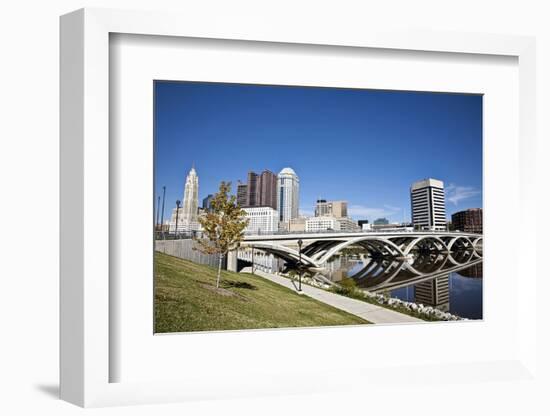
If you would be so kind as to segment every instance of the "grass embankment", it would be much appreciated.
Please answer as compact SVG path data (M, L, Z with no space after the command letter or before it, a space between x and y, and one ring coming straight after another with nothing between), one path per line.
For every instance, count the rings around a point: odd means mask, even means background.
M201 265L157 252L155 256L155 333L172 332L248 329L345 325L353 325L370 323L363 319L327 305L262 278L251 274L222 271L220 290L216 289L216 269L205 265Z

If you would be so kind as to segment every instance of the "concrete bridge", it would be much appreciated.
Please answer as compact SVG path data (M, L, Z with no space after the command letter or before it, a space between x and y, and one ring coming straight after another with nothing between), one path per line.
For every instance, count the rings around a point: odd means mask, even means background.
M456 232L429 231L389 231L387 232L333 232L285 234L247 235L240 246L244 248L253 248L283 259L291 265L296 265L300 258L303 265L314 271L322 271L328 260L349 246L360 246L366 249L375 257L390 257L400 260L408 260L418 253L438 253L446 255L448 262L458 267L465 265L473 260L482 258L483 237L479 234ZM229 259L228 266L230 270L236 267L236 259ZM299 239L303 242L301 254L298 247ZM467 255L449 255L461 252Z

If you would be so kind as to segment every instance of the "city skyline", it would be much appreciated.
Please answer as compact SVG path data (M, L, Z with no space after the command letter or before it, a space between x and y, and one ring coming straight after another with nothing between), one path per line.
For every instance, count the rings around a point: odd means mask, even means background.
M289 87L255 86L249 85L159 82L155 89L156 177L156 197L166 185L166 209L173 208L176 199L182 199L184 179L190 167L194 165L201 179L199 200L216 192L221 180L232 182L232 193L237 194L237 181L247 179L248 172L270 170L276 174L286 167L292 167L300 178L300 215L312 216L317 199L348 201L349 216L356 219L385 217L394 222L410 221L410 187L413 182L430 177L445 181L447 220L454 213L467 208L482 207L481 136L481 96L468 95ZM401 122L409 120L406 125L391 123L390 111Z

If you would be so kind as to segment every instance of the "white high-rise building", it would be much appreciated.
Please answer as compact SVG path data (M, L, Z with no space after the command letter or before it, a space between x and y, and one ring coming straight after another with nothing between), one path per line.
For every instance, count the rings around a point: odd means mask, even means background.
M193 166L186 178L184 189L183 203L178 211L177 207L173 209L169 230L173 233L176 229L176 219L178 232L191 231L199 230L198 215L198 182L199 178Z
M446 230L447 226L446 222L444 185L443 181L430 178L413 183L411 187L411 199L412 221L414 228L418 229L435 230Z
M279 220L284 223L289 224L290 220L298 218L299 214L299 179L298 177L292 168L286 167L278 174L277 183L277 191Z
M198 182L199 178L193 166L187 176L184 190L183 207L183 214L184 220L187 220L189 222L196 222L198 215Z
M278 230L278 226L279 216L277 211L270 207L256 207L242 208L246 213L246 217L249 221L247 226L244 232L258 234L274 232Z

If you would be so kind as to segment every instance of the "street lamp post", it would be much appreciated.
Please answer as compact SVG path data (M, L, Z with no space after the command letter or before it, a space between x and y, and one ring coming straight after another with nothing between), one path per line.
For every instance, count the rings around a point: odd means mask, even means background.
M252 260L252 274L254 274L254 254L255 250L253 245L252 248L252 258L251 256Z
M302 290L301 286L302 270L302 259L301 261L302 247L303 242L300 238L297 243L298 243L299 251L299 262L298 266L299 276L299 284L298 291L301 292Z
M176 213L175 230L175 239L177 239L178 231L178 223L179 211L181 203L181 201L179 200L177 200L176 203L177 208Z
M160 202L160 194L157 199L156 222L156 231L159 231L159 226Z
M166 186L163 186L162 208L161 213L161 220L160 222L163 239L165 238L164 235L164 230L163 226L164 224L165 198L166 190Z

